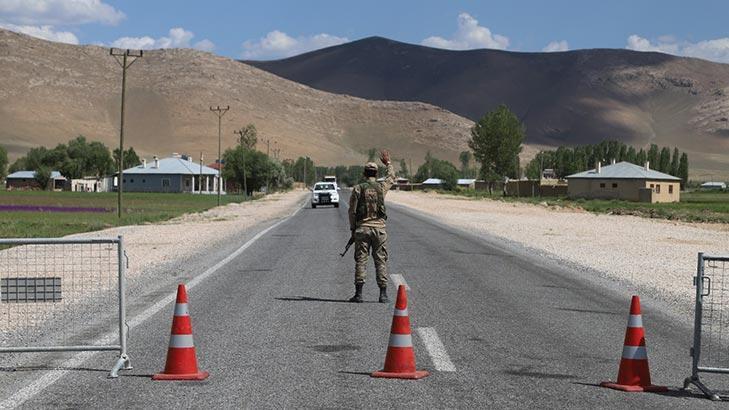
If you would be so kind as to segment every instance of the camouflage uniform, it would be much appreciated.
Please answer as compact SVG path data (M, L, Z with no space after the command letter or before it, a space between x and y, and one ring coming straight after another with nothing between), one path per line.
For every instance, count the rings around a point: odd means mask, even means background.
M368 178L366 182L353 187L349 205L349 213L350 229L354 231L355 285L364 283L366 278L366 266L369 252L372 254L376 270L376 281L380 288L386 288L388 280L387 265L388 256L387 249L387 234L385 228L385 216L384 200L385 196L395 181L394 166L390 162L387 166L387 176L384 181L378 183L375 177ZM377 168L377 164L369 163L364 168Z

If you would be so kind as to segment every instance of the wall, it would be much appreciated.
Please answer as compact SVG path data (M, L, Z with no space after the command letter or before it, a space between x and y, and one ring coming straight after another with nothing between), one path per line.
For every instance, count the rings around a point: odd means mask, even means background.
M183 192L182 175L166 174L130 174L124 173L123 190L126 192ZM169 185L164 187L163 188L162 182L163 178L169 181Z
M654 192L652 196L652 202L676 202L680 200L679 186L679 182L659 181L650 181L642 179L607 179L587 178L585 179L570 179L568 182L568 196L572 198L605 199L618 199L638 202L641 199L639 194L640 188L654 188ZM673 185L673 193L669 194L669 185ZM660 192L657 192L657 185L660 185Z

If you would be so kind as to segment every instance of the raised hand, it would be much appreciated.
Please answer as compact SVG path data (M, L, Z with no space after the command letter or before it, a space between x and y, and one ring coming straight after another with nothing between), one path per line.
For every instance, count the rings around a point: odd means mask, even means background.
M384 165L388 165L390 162L390 155L388 151L386 150L381 150L380 153L380 159Z

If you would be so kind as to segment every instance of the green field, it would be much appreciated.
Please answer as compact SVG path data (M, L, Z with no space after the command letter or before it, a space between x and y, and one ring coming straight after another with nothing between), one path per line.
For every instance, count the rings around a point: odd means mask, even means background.
M123 197L123 217L119 219L116 211L117 193L50 192L34 191L10 191L0 190L0 205L17 205L106 208L109 212L100 213L82 212L75 213L57 212L32 212L0 211L0 237L4 238L19 237L58 237L74 233L93 231L116 226L150 223L167 220L186 213L201 212L217 205L217 195L168 194L154 193L125 193ZM223 195L220 203L241 202L244 197L232 195Z
M703 191L681 192L681 203L657 203L653 204L616 200L595 200L558 198L550 197L502 197L499 192L489 196L488 192L471 190L462 190L454 193L457 195L475 198L487 198L509 202L544 203L550 206L577 208L583 209L590 212L626 215L634 215L643 217L694 222L706 222L729 223L729 192Z

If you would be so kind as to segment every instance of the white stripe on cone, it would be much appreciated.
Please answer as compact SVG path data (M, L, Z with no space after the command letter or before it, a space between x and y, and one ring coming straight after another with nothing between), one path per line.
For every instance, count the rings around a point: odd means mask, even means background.
M633 328L639 328L643 327L642 320L642 315L638 314L639 315L629 315L628 327Z
M412 339L410 334L405 335L403 334L393 334L391 333L389 341L389 346L394 347L412 347Z
M193 339L193 335L176 335L172 334L170 338L169 348L190 348L194 347Z
M404 309L394 309L394 316L408 316L408 309L406 308Z
M622 354L622 358L626 359L641 360L647 360L647 354L645 346L624 346Z
M189 316L188 304L186 303L176 303L175 306L174 312L174 316Z

